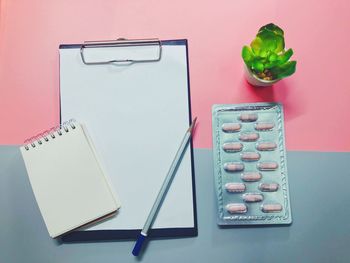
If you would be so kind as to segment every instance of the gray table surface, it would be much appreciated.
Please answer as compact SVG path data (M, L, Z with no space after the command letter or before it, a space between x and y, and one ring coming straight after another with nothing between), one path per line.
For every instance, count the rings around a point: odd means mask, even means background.
M289 226L259 227L221 228L216 225L216 207L213 180L212 153L210 149L195 149L196 189L199 237L156 240L150 240L141 259L130 255L134 242L130 241L102 242L63 244L51 239L47 232L32 193L20 152L16 146L0 146L0 263L22 263L58 262L73 263L105 262L249 262L350 262L350 225L349 221L350 215L350 169L350 153L288 152L288 164L293 224Z

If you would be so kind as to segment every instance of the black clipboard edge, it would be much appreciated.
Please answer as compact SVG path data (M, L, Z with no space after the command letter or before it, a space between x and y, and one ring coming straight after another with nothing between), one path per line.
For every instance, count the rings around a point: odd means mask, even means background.
M76 231L69 234L60 238L65 243L88 242L93 242L98 241L103 242L108 241L131 240L136 240L140 233L141 229L135 230L104 230L82 231ZM148 237L153 238L166 238L189 237L194 237L198 235L198 232L196 228L166 228L164 229L153 229L149 233Z

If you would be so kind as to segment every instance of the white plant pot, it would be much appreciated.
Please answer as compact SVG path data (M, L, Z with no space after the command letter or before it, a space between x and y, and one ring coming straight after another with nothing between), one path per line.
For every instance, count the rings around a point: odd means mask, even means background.
M263 80L259 78L245 65L245 75L247 82L254 86L259 87L266 87L271 86L275 83L279 81L280 80Z

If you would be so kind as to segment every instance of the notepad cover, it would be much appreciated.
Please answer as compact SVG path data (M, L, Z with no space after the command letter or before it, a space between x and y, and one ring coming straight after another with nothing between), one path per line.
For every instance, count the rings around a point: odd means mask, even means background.
M92 144L83 126L75 124L75 129L71 129L67 132L62 129L60 136L57 131L53 133L55 138L50 137L49 141L42 140L42 144L36 143L34 149L30 144L28 150L23 146L21 151L35 197L44 220L50 236L54 238L88 223L102 218L116 211L120 205L98 161Z

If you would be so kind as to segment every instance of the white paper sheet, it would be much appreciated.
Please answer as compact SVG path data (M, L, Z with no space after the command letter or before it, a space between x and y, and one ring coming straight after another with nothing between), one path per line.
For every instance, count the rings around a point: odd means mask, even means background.
M141 229L145 221L177 150L184 134L189 125L189 110L186 45L163 45L162 59L158 62L144 63L137 63L129 65L85 65L80 58L80 48L60 48L60 81L61 103L61 120L74 118L86 124L102 163L121 201L121 207L117 216L90 229L99 230L104 229ZM190 147L188 147L177 173L152 228L169 228L194 227L194 215ZM104 48L103 53L103 58L110 56L114 57L118 56L118 48ZM97 59L101 56L100 49L89 49L87 54L90 60ZM138 54L142 54L141 46ZM150 52L146 47L145 51Z

